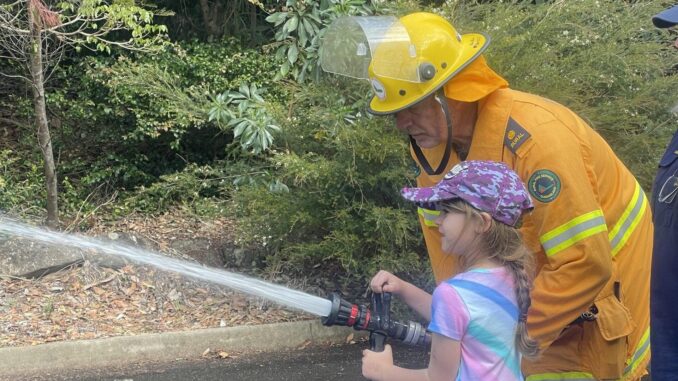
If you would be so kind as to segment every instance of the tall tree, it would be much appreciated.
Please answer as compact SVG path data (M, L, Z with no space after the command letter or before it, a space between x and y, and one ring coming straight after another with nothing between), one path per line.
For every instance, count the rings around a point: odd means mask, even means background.
M21 69L16 72L6 72L0 71L0 75L21 78L28 82L32 89L34 110L38 141L44 159L44 171L47 193L47 225L56 229L59 223L57 176L49 125L46 109L45 84L52 70L58 65L64 51L68 48L79 50L83 47L96 51L110 52L112 47L131 50L150 51L156 49L162 45L166 31L165 26L153 24L154 13L136 4L134 0L68 0L55 2L51 5L42 0L17 0L8 4L0 5L0 59L7 59L16 62Z

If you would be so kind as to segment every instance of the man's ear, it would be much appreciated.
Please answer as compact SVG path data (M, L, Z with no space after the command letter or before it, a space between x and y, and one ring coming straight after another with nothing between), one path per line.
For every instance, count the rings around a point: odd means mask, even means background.
M485 212L480 212L480 219L479 223L477 227L477 233L484 233L488 231L492 225L493 221L492 217L489 213Z

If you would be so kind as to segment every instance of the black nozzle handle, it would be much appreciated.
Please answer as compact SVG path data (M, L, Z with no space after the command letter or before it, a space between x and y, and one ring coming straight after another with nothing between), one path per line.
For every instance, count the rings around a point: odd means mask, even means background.
M389 292L383 292L381 297L382 301L382 308L383 310L381 311L384 323L386 324L390 324L390 313L391 297L391 293Z
M384 352L385 343L387 335L381 331L371 331L369 337L370 349L375 352Z
M390 311L391 293L387 292L382 293L372 293L372 299L373 329L370 333L369 339L370 343L370 350L377 352L383 352L390 325Z
M379 317L379 322L382 328L387 327L390 322L390 316L391 292L384 292L382 293L372 293L372 303L373 315Z

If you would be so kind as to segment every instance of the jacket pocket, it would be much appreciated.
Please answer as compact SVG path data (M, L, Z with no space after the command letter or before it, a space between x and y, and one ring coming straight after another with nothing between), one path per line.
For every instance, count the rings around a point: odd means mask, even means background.
M628 353L628 335L633 332L635 325L629 311L613 293L594 302L598 310L597 319L591 324L584 324L590 336L587 349L589 364L592 374L598 379L617 379L622 378Z
M601 335L605 340L610 341L628 336L635 329L635 324L632 319L630 312L618 299L615 295L610 295L594 302L599 312L596 321Z

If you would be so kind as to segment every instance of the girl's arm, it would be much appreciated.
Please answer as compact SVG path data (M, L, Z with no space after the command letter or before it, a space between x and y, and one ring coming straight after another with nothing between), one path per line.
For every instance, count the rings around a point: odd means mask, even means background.
M409 306L427 321L431 321L431 313L432 295L406 281L405 284L399 296Z
M390 292L402 299L405 303L417 312L417 313L428 321L431 321L431 295L415 286L382 269L371 279L370 286L372 291L380 293L385 292Z
M447 381L456 379L461 359L461 346L459 341L434 333L432 333L432 340L431 355L428 370L428 381Z
M432 333L432 339L431 356L428 368L415 370L398 367L393 364L391 347L387 344L383 352L373 352L369 350L363 350L363 364L362 368L363 376L371 380L378 381L455 381L458 372L461 354L461 349L460 342L438 334Z

